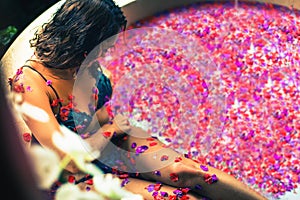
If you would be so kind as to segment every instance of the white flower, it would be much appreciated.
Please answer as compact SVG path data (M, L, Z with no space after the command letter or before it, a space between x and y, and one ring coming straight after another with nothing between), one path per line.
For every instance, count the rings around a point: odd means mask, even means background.
M144 200L144 198L140 195L136 194L132 194L129 196L121 198L121 200Z
M86 142L78 135L74 132L70 130L66 127L62 125L61 124L60 130L61 128L61 132L56 132L54 133L52 138L54 143L57 147L58 148L64 152L72 156L79 156L83 158L87 161L91 161L100 156L100 151L98 150L93 150L90 145Z
M95 165L91 163L89 163L77 162L79 161L75 159L75 161L78 167L79 168L83 171L87 173L88 174L95 176L99 175L103 175L103 172Z
M94 175L98 174L102 174L102 171L98 168L89 162L99 157L100 155L100 151L98 150L93 150L90 145L74 132L65 127L66 126L61 125L61 133L59 132L55 132L52 137L53 141L57 148L58 148L67 154L76 164L81 170L91 174Z
M49 121L49 115L42 109L32 105L25 102L24 103L23 102L19 108L21 110L19 110L23 115L23 116L31 118L37 121L39 121L45 123Z
M55 196L55 200L103 200L104 198L99 194L95 192L91 191L86 191L80 190L78 186L73 184L67 183L65 184L64 184L59 188L58 189Z
M18 113L21 117L27 118L31 118L37 121L45 123L49 121L49 115L42 109L38 107L32 105L24 101L22 95L17 93L17 94L14 93L9 97L13 99L14 105L13 103L14 108Z
M32 145L29 151L30 158L32 159L32 162L34 170L33 170L36 176L36 180L38 185L41 189L49 189L54 182L58 177L60 173L60 169L59 166L60 160L58 155L53 151L46 148L44 148L39 145Z
M95 190L107 197L109 197L109 199L118 200L124 200L128 199L133 200L143 200L143 197L140 195L134 194L126 190L125 188L121 187L121 181L119 178L111 176L113 175L111 174L106 174L103 176L95 176L93 179L94 186Z
M61 132L55 132L52 139L55 145L60 149L67 154L67 158L74 161L78 168L82 171L87 173L93 175L93 185L95 189L95 192L90 192L82 191L74 185L70 184L66 184L62 185L57 192L55 196L57 200L79 200L79 199L83 200L87 199L91 200L98 199L102 199L103 196L110 199L121 200L143 200L142 196L134 194L121 187L121 181L118 177L114 178L112 174L108 174L104 175L100 169L96 166L89 162L100 156L100 150L93 150L89 144L85 142L82 138L75 133L71 131L64 126L61 126Z

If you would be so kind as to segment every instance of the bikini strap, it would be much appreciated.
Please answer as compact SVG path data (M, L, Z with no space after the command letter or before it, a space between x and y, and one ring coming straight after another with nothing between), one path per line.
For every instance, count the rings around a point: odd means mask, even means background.
M24 65L23 68L26 67L27 67L39 74L45 81L46 83L48 81L39 71L32 67L28 65ZM60 99L58 94L54 87L50 84L49 83L48 87L49 85L55 94L57 99ZM59 102L60 107L62 107L62 104L59 100L58 104Z

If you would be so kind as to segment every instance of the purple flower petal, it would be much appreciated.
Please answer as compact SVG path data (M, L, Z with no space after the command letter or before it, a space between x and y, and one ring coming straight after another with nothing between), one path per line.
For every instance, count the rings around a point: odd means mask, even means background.
M137 145L134 141L131 145L132 150L133 149L136 148Z
M208 171L208 167L204 165L200 165L200 168L204 171Z

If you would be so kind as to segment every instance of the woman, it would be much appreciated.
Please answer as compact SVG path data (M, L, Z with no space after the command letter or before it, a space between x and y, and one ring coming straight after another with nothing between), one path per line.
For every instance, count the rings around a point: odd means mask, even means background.
M139 193L147 199L201 199L205 197L212 199L267 199L262 196L231 176L217 169L196 162L183 156L172 150L167 148L155 138L148 137L141 138L138 134L144 134L142 130L135 127L130 126L126 117L120 115L110 118L106 105L112 93L111 76L103 71L98 62L85 63L91 76L100 80L95 82L94 98L89 106L85 105L75 105L76 101L81 95L76 96L72 94L76 74L86 58L91 52L97 56L103 56L108 49L112 46L115 40L114 36L126 28L126 20L120 8L111 0L67 0L56 13L51 21L43 26L31 41L31 45L34 49L34 55L21 67L10 81L12 91L20 93L25 101L44 110L50 117L49 123L42 123L29 118L24 119L33 134L33 142L37 142L43 146L53 149L63 158L64 154L52 142L52 134L60 129L61 124L82 135L93 148L101 150L103 159L93 161L106 173L113 173L123 178L128 176L125 187L134 193ZM131 158L123 158L122 169L115 169L110 165L106 166L105 159L111 160L108 145L111 141L126 152L136 153L138 149L132 146L147 148L139 150L141 154L145 150L148 154L159 152L164 154L169 153L164 159L157 159L154 164L153 159L143 157L141 166L136 173L125 173L132 165ZM65 170L65 174L75 176L78 183L84 185L84 181L78 181L87 176L81 173L74 164L70 163ZM172 156L173 161L167 165L160 164ZM156 145L149 146L149 140ZM149 166L157 165L155 170ZM125 134L130 132L135 132L135 134ZM97 128L97 123L102 126ZM92 50L96 47L96 51Z

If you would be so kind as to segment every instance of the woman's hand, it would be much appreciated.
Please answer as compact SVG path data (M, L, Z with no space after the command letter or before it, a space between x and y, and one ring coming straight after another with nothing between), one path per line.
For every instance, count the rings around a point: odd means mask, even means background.
M131 129L130 122L129 124L128 118L120 114L117 114L114 118L111 125L115 131L114 131L116 135L121 135L125 133L128 133Z
M90 135L90 137L85 138L85 142L86 140L92 148L92 149L99 150L102 152L108 143L109 142L110 142L112 138L117 138L125 136L131 129L131 127L127 118L127 117L124 116L120 114L116 114L113 120L114 121L105 124L93 134Z

